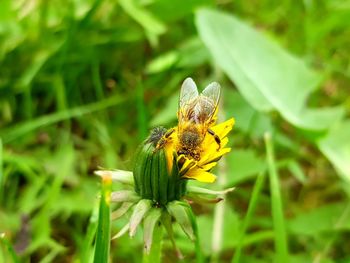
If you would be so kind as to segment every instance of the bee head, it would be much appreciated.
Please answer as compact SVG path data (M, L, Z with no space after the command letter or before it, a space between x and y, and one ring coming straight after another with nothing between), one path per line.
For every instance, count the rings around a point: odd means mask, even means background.
M164 135L167 131L167 129L163 127L160 126L153 129L152 130L148 138L147 139L147 143L152 143L154 147L155 146L156 146L159 141Z

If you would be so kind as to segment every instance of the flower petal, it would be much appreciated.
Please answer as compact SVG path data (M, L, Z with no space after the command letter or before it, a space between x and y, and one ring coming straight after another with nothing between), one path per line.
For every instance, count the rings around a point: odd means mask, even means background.
M215 133L217 135L221 138L224 138L232 129L235 122L234 118L230 118L230 119L211 128Z
M188 170L190 171L183 176L186 178L193 179L198 181L208 183L212 183L216 180L216 176L214 174L207 172L202 169L196 168L198 169L194 169Z

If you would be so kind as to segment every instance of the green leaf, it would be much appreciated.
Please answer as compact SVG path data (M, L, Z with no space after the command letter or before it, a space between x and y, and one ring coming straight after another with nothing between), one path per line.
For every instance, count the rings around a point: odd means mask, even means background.
M349 138L350 132L350 120L347 120L332 128L327 135L326 135L317 142L318 146L321 151L331 162L345 181L350 182L350 142Z
M264 160L258 157L256 153L251 149L245 149L247 150L239 149L235 149L232 153L227 156L227 159L229 167L233 174L228 179L227 185L232 186L251 178L262 172L266 169L266 165Z
M262 137L265 131L272 131L272 126L270 118L265 114L261 112L256 111L245 99L240 93L229 89L225 89L223 98L224 100L225 110L228 116L233 116L235 119L235 129L238 129L254 137Z
M150 37L156 37L161 34L165 33L166 29L166 27L164 23L157 18L150 12L137 3L137 1L133 0L120 0L119 3L126 13L129 15L136 21L145 29L147 33L151 35Z
M260 111L267 111L276 110L288 121L299 128L314 130L324 130L344 115L344 109L340 107L316 109L311 109L306 107L307 98L316 88L320 81L320 76L308 68L303 61L291 55L275 43L264 36L251 27L234 16L207 9L200 9L196 14L196 23L200 36L212 55L215 61L236 85L240 92L253 107Z
M345 203L339 203L335 204L330 204L315 208L311 210L306 212L302 212L298 214L293 218L288 221L288 227L291 232L297 235L307 235L314 236L323 232L329 231L340 230L350 230L350 207Z
M112 181L110 176L106 176L102 178L102 190L100 202L99 214L97 231L95 249L94 259L94 263L108 263L110 244L110 201L111 189Z
M161 72L170 68L177 62L179 54L175 50L171 50L173 51L168 52L157 57L151 61L150 62L146 67L146 73L151 74L157 73Z

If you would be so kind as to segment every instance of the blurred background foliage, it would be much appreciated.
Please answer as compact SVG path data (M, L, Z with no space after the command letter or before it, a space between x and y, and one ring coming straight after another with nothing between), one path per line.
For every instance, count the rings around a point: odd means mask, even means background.
M271 262L277 255L279 236L287 236L287 256L290 262L350 262L350 208L349 204L350 158L349 86L350 82L350 1L324 0L284 1L140 0L51 0L1 0L0 6L0 231L7 237L0 242L0 262L11 262L14 248L21 262L90 262L96 223L96 212L99 181L92 173L97 167L131 169L133 151L155 125L170 127L175 125L179 90L183 80L190 75L201 88L215 80L222 85L222 116L236 118L236 126L231 135L232 152L217 172L219 179L213 188L236 186L236 190L225 198L223 222L218 221L214 205L195 205L203 251L207 261L230 262L237 249L253 187L258 174L264 174L267 169L263 136L266 131L272 134L279 177L283 215L284 228L276 228L272 213L275 196L269 193L274 190L267 179L262 181L262 189L257 195L257 206L244 234L240 262ZM139 232L134 240L124 237L112 242L112 262L141 262L142 236ZM177 240L186 257L185 262L194 262L194 246L178 231ZM177 261L170 243L167 239L164 245L163 262ZM113 223L113 232L117 232L126 222L120 219Z

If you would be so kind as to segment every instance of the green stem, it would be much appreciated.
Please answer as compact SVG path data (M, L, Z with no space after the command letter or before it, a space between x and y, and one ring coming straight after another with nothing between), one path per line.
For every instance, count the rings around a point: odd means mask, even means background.
M241 250L243 245L244 238L246 233L246 231L251 221L251 219L254 213L261 191L265 178L265 172L259 174L256 180L256 182L254 186L252 196L249 203L248 210L243 223L242 230L238 239L237 244L236 250L231 262L234 263L239 263L240 261Z
M225 214L226 206L224 201L222 201L215 206L214 215L213 229L212 236L212 250L210 262L212 263L216 263L220 261L220 255L222 248L224 229ZM227 182L227 166L226 159L222 157L222 159L218 166L219 172L219 176L217 181L217 185L218 185L220 189L224 188ZM223 105L221 105L221 114L218 115L219 120L223 121L226 119L225 117ZM221 71L216 67L216 77L218 80L221 76ZM218 196L223 199L227 196L223 194Z
M186 205L189 209L187 211L188 215L190 219L195 237L195 243L196 261L198 263L203 263L204 261L201 249L200 240L198 229L198 227L196 217L194 214L190 205L186 204Z
M144 250L143 257L143 263L160 263L161 261L162 240L163 238L163 229L161 224L156 224L156 226L154 228L152 245L148 254L146 251L147 250Z
M286 263L289 262L289 257L287 239L285 224L284 219L282 201L280 189L279 178L276 167L274 153L273 144L270 133L265 133L265 139L266 149L268 169L269 171L270 187L271 201L273 222L275 237L276 262L282 262Z

